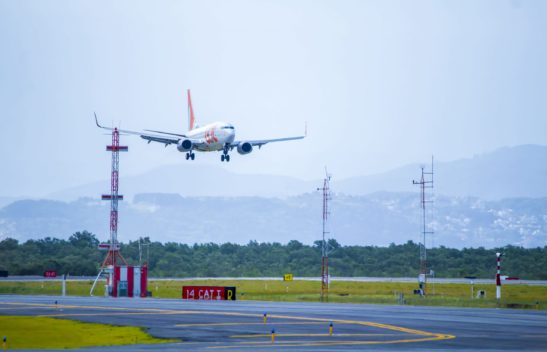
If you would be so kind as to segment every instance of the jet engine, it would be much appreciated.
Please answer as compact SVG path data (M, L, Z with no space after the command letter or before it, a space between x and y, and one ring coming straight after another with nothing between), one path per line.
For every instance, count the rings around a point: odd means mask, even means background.
M181 152L187 152L192 150L192 148L193 144L191 140L187 139L181 139L177 144L177 149Z
M251 153L253 149L252 144L248 142L239 143L239 144L237 148L238 153L242 155Z

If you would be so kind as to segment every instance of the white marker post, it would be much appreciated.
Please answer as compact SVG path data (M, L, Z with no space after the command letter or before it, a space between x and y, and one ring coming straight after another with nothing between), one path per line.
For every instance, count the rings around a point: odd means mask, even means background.
M498 253L500 252L496 253L497 260L497 264L496 283L496 299L499 301L501 298L501 279L500 275L501 261L502 253Z
M66 274L63 274L62 285L62 295L63 297L66 296Z

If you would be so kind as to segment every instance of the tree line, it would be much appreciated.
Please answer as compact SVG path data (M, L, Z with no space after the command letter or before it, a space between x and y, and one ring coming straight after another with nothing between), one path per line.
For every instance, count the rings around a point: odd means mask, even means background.
M210 243L192 245L170 242L154 242L147 237L140 239L142 251L139 253L139 241L130 241L121 246L121 252L130 265L138 265L140 256L142 262L147 262L152 277L278 277L286 273L291 273L296 276L321 276L321 241L316 241L312 246L293 240L286 244L250 242L244 245L229 243L220 244ZM0 241L0 270L7 270L10 275L42 275L45 270L56 270L59 274L68 273L74 276L95 276L107 252L98 250L99 241L95 235L86 231L75 233L67 240L48 237L36 240L28 240L22 243L10 237ZM481 278L493 278L496 270L496 252L503 252L502 274L525 279L547 279L547 247L527 248L512 246L492 249L478 248L455 249L441 246L427 250L428 268L433 270L436 277L459 278L470 276ZM419 244L409 241L404 244L392 244L386 247L368 246L343 246L331 238L328 246L332 248L329 258L329 270L332 276L356 277L361 276L390 277L416 277L419 272Z

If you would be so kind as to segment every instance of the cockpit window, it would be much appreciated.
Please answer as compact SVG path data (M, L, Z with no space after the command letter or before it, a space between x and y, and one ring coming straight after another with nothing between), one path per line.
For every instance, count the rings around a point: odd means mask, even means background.
M228 126L223 126L222 129L232 129L233 131L234 127L233 126L227 125Z

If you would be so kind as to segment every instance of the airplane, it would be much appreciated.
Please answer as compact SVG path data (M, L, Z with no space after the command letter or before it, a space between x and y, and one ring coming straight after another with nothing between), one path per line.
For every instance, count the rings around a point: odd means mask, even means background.
M186 160L195 160L195 155L194 151L205 152L222 151L221 161L230 162L230 157L229 152L236 149L239 154L243 155L251 153L256 145L259 149L264 145L268 143L302 139L306 137L307 133L307 127L303 136L268 139L239 141L235 140L235 129L232 124L223 122L213 122L202 127L196 126L190 91L187 91L188 101L188 132L181 134L151 130L143 130L146 132L141 132L125 130L119 130L120 133L138 135L149 142L157 142L167 145L175 144L178 151L186 153ZM108 130L114 130L112 128L101 126L95 113L96 125L100 128Z

